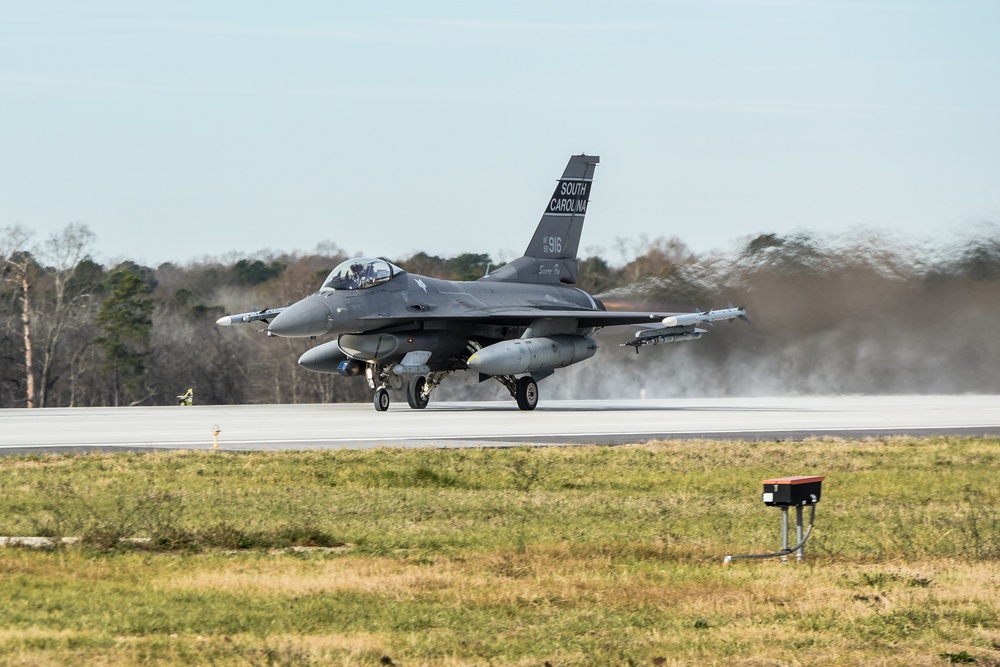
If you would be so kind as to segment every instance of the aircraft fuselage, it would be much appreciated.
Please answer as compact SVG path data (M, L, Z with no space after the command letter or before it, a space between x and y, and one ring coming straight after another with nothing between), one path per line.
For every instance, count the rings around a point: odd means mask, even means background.
M577 310L591 312L604 309L591 296L578 288L555 284L534 285L484 281L450 281L409 274L395 276L390 282L369 289L349 290L323 289L293 304L277 315L267 328L270 334L285 337L312 337L330 334L357 334L396 329L418 321L425 323L440 320L454 326L456 319L467 324L486 324L495 313L517 310L525 313L525 327L533 317L544 318L546 310Z

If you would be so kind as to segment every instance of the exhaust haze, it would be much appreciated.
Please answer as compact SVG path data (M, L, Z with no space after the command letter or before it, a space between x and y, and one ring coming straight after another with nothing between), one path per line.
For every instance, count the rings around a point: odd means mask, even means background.
M698 341L642 348L639 354L618 345L633 336L625 327L598 334L599 351L592 360L561 370L541 384L543 398L707 397L812 394L915 394L1000 393L1000 228L983 224L973 233L946 247L915 243L869 230L842 236L820 236L804 233L782 237L762 234L734 253L704 255L678 267L667 277L646 280L599 295L606 303L624 302L633 308L685 311L726 307L728 301L747 308L752 327L740 322L705 327L710 333ZM503 396L504 390L494 382L477 385L472 374L463 382L444 383L441 397L490 398Z

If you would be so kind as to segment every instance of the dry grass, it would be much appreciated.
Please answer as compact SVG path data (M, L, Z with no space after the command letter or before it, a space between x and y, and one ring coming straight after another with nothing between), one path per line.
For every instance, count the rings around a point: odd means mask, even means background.
M793 665L942 665L973 658L978 665L1000 665L1000 444L997 440L896 438L775 443L668 442L617 448L586 447L533 450L395 451L215 455L202 453L15 458L0 462L0 518L9 533L33 525L96 525L112 535L147 525L184 538L152 551L106 542L48 552L0 549L0 664L380 665L386 656L398 665ZM805 564L741 560L723 568L722 555L775 548L779 515L759 503L759 480L777 474L828 474ZM293 551L287 546L350 542L351 549Z
M529 609L539 617L579 615L583 609L596 614L654 614L667 626L628 639L631 646L664 656L689 656L672 664L942 664L941 654L975 650L980 665L1000 660L1000 629L970 622L971 618L994 619L1000 599L1000 573L993 563L967 563L951 560L859 566L822 560L811 564L782 564L776 561L736 563L725 568L719 563L649 563L639 568L615 567L612 561L575 557L566 551L539 549L528 555L480 556L415 565L399 559L350 557L317 562L260 561L240 569L184 574L161 581L160 586L190 590L251 591L257 594L288 597L349 592L371 596L389 604L419 601L449 608ZM585 654L559 653L562 664L595 664ZM603 634L599 624L589 625L588 634L599 643ZM451 664L476 664L459 660Z

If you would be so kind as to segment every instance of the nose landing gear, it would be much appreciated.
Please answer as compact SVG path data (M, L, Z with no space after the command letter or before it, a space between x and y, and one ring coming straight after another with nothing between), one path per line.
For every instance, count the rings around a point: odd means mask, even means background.
M373 403L376 410L380 412L385 412L388 408L390 404L390 398L388 392L389 388L397 389L401 387L401 378L392 374L389 369L388 365L369 362L366 367L365 375L369 386L374 392L373 399Z
M374 406L377 411L383 412L387 410L390 404L390 399L387 388L383 387L378 387L375 391L373 400Z
M366 369L366 377L370 388L374 391L373 402L375 409L380 412L386 411L390 404L389 389L403 389L403 378L392 372L393 365L368 362ZM428 376L416 375L410 378L405 387L407 402L410 408L417 409L423 409L427 407L431 393L451 371L431 372Z

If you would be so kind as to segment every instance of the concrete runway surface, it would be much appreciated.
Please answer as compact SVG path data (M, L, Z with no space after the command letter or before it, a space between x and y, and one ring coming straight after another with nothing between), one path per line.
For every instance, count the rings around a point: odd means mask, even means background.
M412 410L398 400L384 413L377 413L370 404L205 406L179 407L0 409L0 454L67 451L170 449L211 449L213 429L218 425L220 450L250 450L397 447L509 446L544 444L618 444L668 438L724 438L754 440L796 440L815 435L846 436L915 434L1000 434L1000 396L855 396L604 401L542 401L534 412L519 412L513 401L432 403L426 410Z

